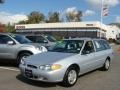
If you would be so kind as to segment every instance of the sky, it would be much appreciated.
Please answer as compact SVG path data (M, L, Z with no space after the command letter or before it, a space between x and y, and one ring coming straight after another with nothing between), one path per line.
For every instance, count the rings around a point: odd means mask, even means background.
M27 20L27 15L33 11L38 11L46 15L47 16L49 12L53 12L55 11L60 12L61 16L61 17L65 17L65 14L68 12L78 10L82 11L83 15L82 20L85 21L100 21L100 12L101 0L4 0L6 1L2 4L0 4L0 22L6 24L9 22L12 23L16 23L22 20ZM109 15L107 17L103 17L103 23L108 24L114 22L119 22L120 24L120 0L103 0L103 3L107 4L109 7Z

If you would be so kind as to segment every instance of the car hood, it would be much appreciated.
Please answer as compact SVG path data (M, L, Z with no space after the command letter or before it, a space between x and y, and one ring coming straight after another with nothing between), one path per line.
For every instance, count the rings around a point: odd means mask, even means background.
M37 43L28 43L25 45L30 45L38 47L42 46L41 45Z
M66 58L72 56L76 54L74 53L67 53L53 52L44 52L46 53L42 53L31 56L26 59L26 62L27 64L40 65L52 64L58 61Z

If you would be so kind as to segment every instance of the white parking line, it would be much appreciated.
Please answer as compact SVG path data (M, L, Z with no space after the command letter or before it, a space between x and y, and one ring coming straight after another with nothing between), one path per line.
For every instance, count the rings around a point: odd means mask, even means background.
M0 67L0 69L3 69L13 71L19 72L20 70L19 69L15 69L6 67Z

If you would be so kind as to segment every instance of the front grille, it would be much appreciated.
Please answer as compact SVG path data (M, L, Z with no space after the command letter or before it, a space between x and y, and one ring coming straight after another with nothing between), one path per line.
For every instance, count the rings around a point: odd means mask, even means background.
M28 65L26 66L32 68L37 69L37 66L32 65Z

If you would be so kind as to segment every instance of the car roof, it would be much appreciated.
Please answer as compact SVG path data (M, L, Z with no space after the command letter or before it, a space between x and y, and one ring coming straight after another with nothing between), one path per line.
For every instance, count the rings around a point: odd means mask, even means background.
M8 35L13 33L0 33L2 35Z
M24 36L51 36L53 35L43 34L29 34L27 35Z
M0 33L0 35L9 35L7 36L12 35L21 35L21 34L9 33ZM24 35L23 34L23 36L24 36Z
M84 41L93 40L104 40L106 39L96 38L71 38L69 39L62 39L65 40L86 40Z

